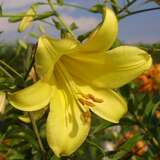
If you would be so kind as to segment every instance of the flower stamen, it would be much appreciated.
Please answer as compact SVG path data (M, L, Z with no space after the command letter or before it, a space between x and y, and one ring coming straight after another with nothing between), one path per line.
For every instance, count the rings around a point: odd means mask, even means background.
M82 115L84 117L82 117L84 121L84 123L90 123L91 117L91 112L89 111L85 112L83 112Z
M82 97L78 98L79 102L84 106L94 107L97 105L94 103L100 103L104 102L103 99L97 98L93 95L91 94L81 94Z
M103 99L97 98L93 95L91 94L86 94L88 95L83 94L82 96L87 99L91 99L93 102L100 103L104 102Z
M78 99L80 103L84 106L86 105L92 107L94 107L96 105L88 100L81 98L80 98Z

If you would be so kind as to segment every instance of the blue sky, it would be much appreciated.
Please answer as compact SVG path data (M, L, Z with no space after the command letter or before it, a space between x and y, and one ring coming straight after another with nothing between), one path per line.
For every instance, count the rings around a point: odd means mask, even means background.
M132 16L131 16L120 21L119 26L119 38L125 42L128 43L139 43L137 42L149 43L160 42L160 10L157 10L157 11L140 14ZM78 24L79 28L76 32L78 34L83 33L92 29L101 21L101 16L97 14L88 13L88 12L80 10L77 10L73 8L69 8L65 7L66 8L60 9L59 10L68 24L69 24L74 21ZM18 24L9 24L5 18L0 18L0 31L4 30L4 32L0 37L0 41L4 41L15 42L16 39L20 38L28 40L29 39L28 33L32 31L37 31L37 23L34 23L34 25L24 33L19 34L16 31ZM7 12L15 12L24 11L29 7L32 2L37 2L37 0L0 0L0 3L3 3L4 11ZM102 0L66 0L67 3L75 3L80 4L86 7L90 7L98 2L102 2ZM151 7L159 7L153 2L154 3L149 3L144 5L144 0L138 0L137 4L131 8L132 10ZM52 27L52 28L49 26L42 23L39 23L44 26L45 26L50 33L54 35L56 34L56 30ZM122 5L125 1L123 0L119 0ZM44 8L40 10L48 10L48 8ZM46 1L44 0L38 0L38 2L41 1Z

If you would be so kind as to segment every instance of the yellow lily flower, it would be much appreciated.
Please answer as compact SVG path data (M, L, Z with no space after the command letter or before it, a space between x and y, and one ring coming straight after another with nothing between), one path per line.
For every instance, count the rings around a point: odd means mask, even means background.
M114 91L111 89L120 87L134 79L149 68L152 62L151 57L144 51L135 47L123 46L107 51L112 45L116 38L118 30L118 23L115 14L108 7L104 11L104 20L90 36L85 42L81 44L74 40L65 38L60 40L45 36L40 37L39 40L35 59L36 67L40 80L28 87L14 93L9 94L8 98L11 104L16 108L23 111L36 111L41 109L50 104L50 109L47 121L47 126L46 130L48 143L51 148L57 156L67 156L73 153L83 143L87 136L90 129L91 115L91 111L104 119L114 123L118 123L120 118L127 112L127 105L124 99Z

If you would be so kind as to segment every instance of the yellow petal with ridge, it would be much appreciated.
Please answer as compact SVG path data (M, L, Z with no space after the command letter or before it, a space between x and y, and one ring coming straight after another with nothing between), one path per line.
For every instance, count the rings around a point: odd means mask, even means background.
M32 113L33 118L34 116L34 120L36 120L36 121L40 119L41 117L42 119L42 117L45 113L47 109L47 108L47 107L40 110L34 111ZM26 123L30 123L31 121L29 116L28 113L25 112L24 114L18 117L20 120Z
M52 72L55 64L63 54L67 54L68 52L73 51L71 50L77 46L77 42L73 40L65 38L66 39L56 39L43 35L45 36L41 36L38 41L38 44L35 56L35 60L36 70L40 78L42 78L42 77L50 72L50 77L52 74L51 69L52 67Z
M83 111L77 102L76 94L73 89L74 86L70 86L69 82L66 78L62 73L61 68L57 66L55 69L55 74L56 82L57 82L55 91L51 100L50 106L50 110L47 122L47 140L50 147L54 152L57 156L67 156L71 154L77 150L87 137L90 127L91 116L89 110L85 112Z
M152 63L152 59L150 55L144 51L136 47L125 46L121 46L111 50L106 53L104 52L98 52L100 53L95 52L91 54L79 53L72 55L63 56L63 60L62 58L63 63L72 76L75 77L81 82L100 88L116 88L120 87L133 80L137 77L144 72L149 69Z
M118 32L118 22L116 16L112 10L108 8L105 8L104 11L104 19L102 23L102 24L99 25L96 30L92 33L91 34L87 40L80 46L80 51L83 52L93 52L103 50L107 50L111 47L115 40Z
M51 103L50 110L47 122L47 131L46 129L47 135L47 140L50 147L58 157L63 156L68 156L70 155L77 150L87 137L90 127L90 114L89 112L84 114L77 105L72 96L62 90L57 90L53 96L51 100Z
M127 105L125 100L118 94L112 90L108 89L102 89L94 88L89 86L81 85L79 83L79 87L81 91L83 94L82 98L84 101L85 104L85 101L93 105L89 105L90 110L96 114L100 117L106 120L114 123L118 123L120 119L124 116L127 111ZM87 99L83 98L86 96L88 96ZM88 97L91 97L90 100Z
M41 80L39 80L39 81L30 86L18 91L13 93L9 93L8 96L9 103L15 107L16 108L23 111L34 111L39 110L43 108L49 103L50 99L51 96L53 91L53 87L46 83Z

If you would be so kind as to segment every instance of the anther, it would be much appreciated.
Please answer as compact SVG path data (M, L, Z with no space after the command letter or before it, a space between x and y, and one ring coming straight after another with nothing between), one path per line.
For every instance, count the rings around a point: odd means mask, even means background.
M96 98L95 97L93 101L99 103L103 103L105 101L102 99Z
M82 96L87 99L90 99L94 102L100 103L104 102L103 99L97 98L93 95L91 94L86 94L88 95L83 94Z
M93 107L97 106L95 104L91 102L86 100L85 103L87 106Z
M84 112L83 115L84 120L87 124L88 123L90 122L91 114L89 111L88 112Z
M94 107L96 105L88 100L81 98L79 98L79 102L84 106L85 105L92 107Z
M82 98L80 98L78 99L80 103L84 106L85 104L85 100Z

